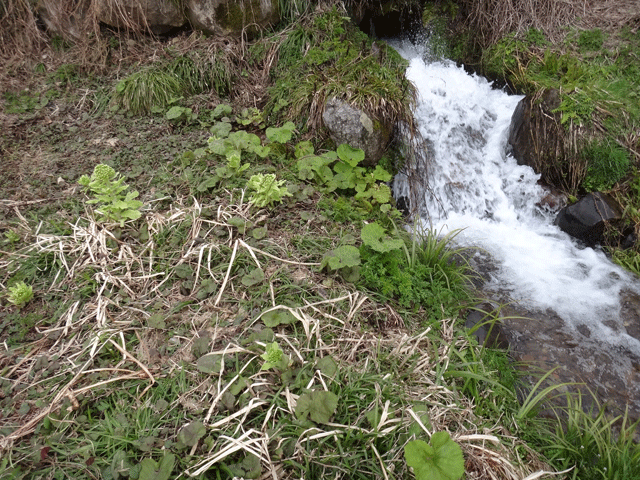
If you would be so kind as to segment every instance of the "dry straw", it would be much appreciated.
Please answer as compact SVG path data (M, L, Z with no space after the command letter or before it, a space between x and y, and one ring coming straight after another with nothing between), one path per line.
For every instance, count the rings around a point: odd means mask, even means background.
M470 29L478 34L476 38L485 47L492 45L506 34L512 32L523 33L532 28L540 30L554 43L561 41L568 32L568 27L587 29L596 28L606 29L619 27L626 24L637 27L640 20L637 0L488 0L484 1L474 0L461 0L464 21Z
M119 226L98 223L89 215L73 224L69 235L47 235L34 232L33 251L55 256L61 272L49 289L63 296L64 286L74 286L82 273L92 268L96 291L86 302L68 302L68 310L52 325L37 328L41 336L21 358L4 351L5 378L24 387L21 392L40 392L43 407L34 409L25 417L16 412L2 423L14 430L0 439L0 448L4 450L32 434L46 417L57 412L62 417L80 407L80 397L94 401L136 380L140 385L138 398L141 403L156 380L175 374L185 362L195 362L189 348L205 329L211 333L210 353L221 356L222 370L198 387L182 393L177 401L185 408L201 406L198 418L214 440L199 462L183 473L195 477L242 452L256 456L262 465L263 478L290 478L290 462L316 462L333 472L332 478L350 478L335 465L336 459L313 458L307 444L354 434L373 439L408 431L417 422L426 438L435 431L447 430L465 452L467 479L536 479L545 468L527 448L501 426L479 427L487 422L475 416L472 403L438 380L438 373L451 359L452 349L469 348L465 339L455 335L453 319L443 319L436 335L433 326L411 335L392 306L379 304L351 287L342 286L328 298L311 301L301 300L297 307L278 304L271 292L271 306L241 326L221 326L220 320L233 318L232 306L246 293L230 267L241 257L267 272L282 268L292 273L304 271L317 264L303 261L283 250L282 255L249 245L228 220L237 216L257 223L263 213L249 211L241 196L230 196L230 201L206 206L194 200L189 207L180 202L165 212L147 213L144 219L150 234L148 242L122 241L113 232ZM262 362L259 353L238 342L261 324L263 315L273 310L285 310L297 320L299 334L293 335L283 327L275 329L276 341L299 366L312 365L324 357L331 357L342 371L357 375L375 375L382 363L392 362L401 370L412 369L401 386L403 398L370 404L363 411L375 409L381 413L375 427L359 420L349 425L331 422L295 433L292 457L272 458L274 432L295 417L299 395L281 384L278 376L255 367ZM188 264L196 274L196 283L210 277L219 287L218 297L201 300L198 309L184 311L179 322L191 330L191 338L184 338L179 349L161 366L148 354L154 340L153 330L144 326L155 307L167 311L185 298L176 285L166 289L179 264ZM182 246L177 247L170 266L157 272L158 234L168 230L186 230ZM385 478L397 478L401 472L390 470L389 465L404 465L403 444L398 441L390 451L378 451L372 439L369 446ZM243 392L246 402L234 413L221 412L221 399L242 375L248 378ZM41 378L35 369L41 354L63 358L64 366L51 378ZM317 391L328 391L337 380L316 369L305 387ZM226 360L242 355L244 363L230 375L225 372ZM104 364L104 353L110 349L110 364ZM426 405L426 411L416 411L416 404ZM274 279L266 275L272 293ZM420 420L427 413L430 426ZM362 328L366 323L383 329ZM382 386L376 382L379 399ZM388 373L382 381L393 381Z

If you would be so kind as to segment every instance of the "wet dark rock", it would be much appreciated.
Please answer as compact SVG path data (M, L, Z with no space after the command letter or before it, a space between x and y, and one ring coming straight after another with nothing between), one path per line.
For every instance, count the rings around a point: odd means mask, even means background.
M589 246L593 246L605 243L605 232L607 224L617 223L621 218L622 213L619 206L615 200L609 196L599 192L595 192L588 194L576 203L562 209L558 214L555 220L555 224L562 230L568 234L584 242Z
M554 187L569 190L577 188L583 166L580 159L575 157L575 148L572 148L566 129L561 121L561 113L557 111L561 103L559 90L553 89L548 89L533 95L528 95L519 102L512 116L509 132L508 141L512 155L520 165L530 166L535 172L540 174L543 183Z
M536 204L537 207L543 211L550 213L551 212L556 212L560 209L566 206L567 202L567 196L559 190L553 189L549 189L546 193Z
M539 173L545 156L549 155L551 149L560 145L559 139L561 135L559 118L553 111L560 106L559 92L553 88L545 91L539 99L529 95L522 99L518 104L513 114L509 131L508 142L512 149L512 153L518 164L530 166Z
M630 336L640 341L640 294L630 291L628 291L623 293L621 301L621 310L622 326L625 332Z
M401 196L395 199L396 204L396 208L401 212L406 219L410 219L411 215L411 209L410 205L411 205L409 197L405 196Z
M496 323L496 337L507 343L514 362L524 374L523 390L529 391L546 372L555 369L538 391L550 385L563 385L553 393L572 392L581 392L584 411L604 404L608 411L616 415L623 413L628 406L629 418L640 419L640 371L637 367L640 363L640 357L630 350L619 351L618 347L613 348L602 339L601 333L595 334L588 327L581 325L573 331L555 312L530 310L521 305L513 304L500 310L501 320ZM550 401L549 405L563 405L566 400L562 394ZM640 312L640 298L636 296L634 302L636 312ZM640 316L626 321L640 326Z
M331 98L326 103L322 117L324 123L336 145L346 143L353 147L362 149L365 153L364 163L371 166L376 165L382 156L391 138L392 125L386 125L374 118L367 112L336 98Z

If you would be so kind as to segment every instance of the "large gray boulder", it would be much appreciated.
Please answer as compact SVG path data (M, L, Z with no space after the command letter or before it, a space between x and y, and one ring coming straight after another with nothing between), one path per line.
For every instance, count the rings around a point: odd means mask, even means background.
M385 125L371 117L368 113L337 98L331 98L326 103L322 117L325 126L328 130L331 138L338 145L345 143L353 147L362 149L365 153L364 163L368 165L375 165L381 158L391 138L392 126Z
M609 196L599 192L594 192L586 195L576 203L561 209L555 220L555 224L559 226L561 230L591 246L605 243L605 231L607 224L616 223L621 219L622 213L618 204L614 199Z
M280 19L278 0L185 0L184 4L187 16L193 28L211 35L237 36L244 33L250 38L262 30L278 23Z
M101 22L117 28L136 29L144 29L149 28L153 33L162 34L174 28L183 26L186 22L186 18L178 2L170 0L98 0L97 5L97 19Z

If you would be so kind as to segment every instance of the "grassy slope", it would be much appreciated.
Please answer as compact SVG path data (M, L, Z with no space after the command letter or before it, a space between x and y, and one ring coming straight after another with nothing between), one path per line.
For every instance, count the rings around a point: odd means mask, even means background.
M64 65L44 65L50 72L35 76L27 91L16 76L3 94L3 162L0 279L3 288L21 279L33 286L35 298L20 310L1 297L0 421L2 478L173 478L188 473L200 478L277 478L408 478L402 447L412 438L428 438L434 431L448 431L464 452L467 478L521 478L546 466L514 432L541 440L531 405L519 406L513 388L513 373L504 353L479 349L462 329L451 304L441 314L366 291L318 268L323 256L340 245L360 245L360 226L376 217L367 205L299 180L293 167L293 138L284 149L264 160L253 159L246 171L215 181L216 169L227 167L221 157L200 153L216 124L217 96L209 94L189 98L183 106L193 110L177 124L168 121L163 113L136 116L98 108L117 83L113 77L93 78ZM125 225L100 221L75 182L100 162L111 164L140 195L143 218ZM281 204L261 210L249 204L243 189L250 174L276 172L294 194ZM265 129L235 108L233 130L251 130L266 144ZM289 360L263 370L265 350L276 342ZM598 463L585 466L585 476L602 468ZM567 465L566 451L558 448L559 465Z

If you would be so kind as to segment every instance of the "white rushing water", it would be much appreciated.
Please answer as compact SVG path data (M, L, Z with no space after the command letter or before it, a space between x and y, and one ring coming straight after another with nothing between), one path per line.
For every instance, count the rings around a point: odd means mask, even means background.
M552 223L556 214L535 205L547 194L537 183L539 178L530 167L519 166L507 151L507 136L512 114L521 97L508 94L495 88L484 78L470 75L450 61L430 61L427 54L408 44L396 43L392 46L411 62L406 75L417 87L419 94L415 120L431 151L432 159L429 166L429 192L424 192L423 220L439 231L464 230L456 238L464 244L478 246L489 252L499 267L489 288L509 292L510 297L531 308L541 310L551 309L564 319L569 329L574 331L579 325L586 325L599 339L626 346L640 353L640 342L625 334L616 333L601 322L606 321L619 323L619 292L635 283L626 272L608 260L602 251L581 247ZM408 194L409 182L400 174L393 183L396 196Z

